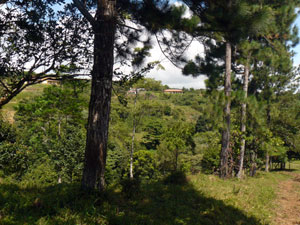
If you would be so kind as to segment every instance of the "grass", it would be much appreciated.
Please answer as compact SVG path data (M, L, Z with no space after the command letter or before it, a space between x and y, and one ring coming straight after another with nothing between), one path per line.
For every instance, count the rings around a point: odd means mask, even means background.
M290 178L288 172L276 172L266 173L260 172L255 178L247 178L241 181L235 179L227 180L222 180L215 176L202 174L188 176L188 182L180 185L172 184L165 184L161 181L141 186L139 190L134 190L133 195L130 197L121 191L119 187L110 187L104 194L94 193L86 193L80 190L79 184L61 184L53 186L25 186L3 179L0 183L0 224L93 224L148 225L173 225L177 224L196 225L202 224L206 225L225 224L235 225L246 224L269 224L273 215L272 208L276 202L276 189L280 181ZM299 168L300 162L291 165Z
M279 182L283 180L288 179L290 176L286 174L273 172L269 173L259 172L254 178L250 177L240 181L236 179L230 180L222 180L213 176L202 175L198 175L193 178L192 181L197 189L207 196L223 201L227 205L238 208L244 211L247 216L252 216L256 218L263 224L268 224L271 220L273 213L274 204L277 203L273 201L276 197L276 190Z
M1 213L1 224L121 224L125 225L156 224L169 224L167 225L179 224L260 224L258 220L253 217L249 217L239 210L231 206L226 205L222 201L207 197L196 191L192 185L164 185L160 183L156 183L148 186L142 191L138 193L132 198L128 199L121 192L107 191L104 195L90 194L86 194L80 191L78 185L60 185L43 188L21 188L14 184L1 185L1 195L0 200L2 208Z

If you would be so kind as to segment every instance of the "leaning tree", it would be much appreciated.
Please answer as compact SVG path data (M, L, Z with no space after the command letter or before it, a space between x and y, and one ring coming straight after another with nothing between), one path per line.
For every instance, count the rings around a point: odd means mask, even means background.
M62 10L54 10L53 8L60 0L25 1L19 0L2 1L0 9L1 26L0 27L0 56L0 108L12 100L18 94L27 87L50 79L57 80L73 77L72 73L88 64L90 60L90 48L86 47L91 44L90 38L82 39L82 36L90 37L90 31L87 27L82 19L70 11Z

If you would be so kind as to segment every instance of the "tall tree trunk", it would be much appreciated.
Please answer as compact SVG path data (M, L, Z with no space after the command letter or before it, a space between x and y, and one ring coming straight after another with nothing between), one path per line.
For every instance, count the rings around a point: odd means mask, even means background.
M268 100L267 111L267 123L268 127L270 127L271 117L271 112L270 103ZM268 150L266 151L266 155L265 170L267 172L269 172L269 163L270 159Z
M267 172L269 172L269 163L270 159L269 154L270 153L266 152L266 157L265 170Z
M136 87L135 92L134 106L133 119L133 124L132 139L130 155L130 179L133 179L133 158L134 148L134 144L136 128L136 116L135 111L136 107L136 103L138 95L138 91Z
M230 146L230 126L231 120L230 122L231 101L230 97L231 95L231 54L232 52L231 43L227 41L226 44L226 58L225 65L226 63L225 81L224 88L226 99L226 103L224 109L224 115L223 119L224 123L224 126L222 134L222 145L220 157L220 177L225 179L228 175L228 154Z
M115 2L108 0L98 0L98 7L93 27L95 35L94 40L94 63L92 73L92 81L91 94L89 106L89 113L86 144L84 167L82 181L82 187L85 189L93 189L97 187L101 192L105 187L105 179L104 177L106 160L109 122L111 95L114 58L114 46L116 27L114 15L115 7Z
M256 173L256 169L257 167L256 162L257 156L255 151L252 151L251 156L251 163L250 172L250 176L253 177Z
M247 106L246 101L248 93L248 89L249 73L249 58L248 58L244 68L244 75L243 94L243 101L241 107L241 130L242 136L240 148L240 153L239 170L237 176L240 179L242 176L244 159L245 147L245 143L246 121L246 114Z

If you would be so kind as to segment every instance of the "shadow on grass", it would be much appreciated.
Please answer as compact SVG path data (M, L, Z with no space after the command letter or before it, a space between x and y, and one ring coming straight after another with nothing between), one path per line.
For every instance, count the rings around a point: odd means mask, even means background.
M298 169L292 169L286 168L284 169L271 169L270 172L295 172L300 170Z
M90 194L83 193L80 189L78 185L59 185L42 188L22 188L13 184L0 184L0 224L79 224L144 225L148 224L159 225L173 225L177 224L198 225L213 225L222 224L227 225L254 224L256 225L261 224L256 218L247 216L244 212L231 206L226 205L222 201L207 197L197 191L191 184L177 185L166 185L159 182L152 184L146 185L132 197L128 198L120 192L112 190L108 190L102 195L96 193Z

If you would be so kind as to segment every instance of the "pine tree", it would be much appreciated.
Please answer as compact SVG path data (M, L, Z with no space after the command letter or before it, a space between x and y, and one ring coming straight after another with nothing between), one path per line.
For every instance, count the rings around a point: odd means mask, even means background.
M292 71L292 63L291 58L293 54L291 51L291 47L295 46L299 41L298 34L297 36L298 31L297 27L293 27L293 23L295 20L297 15L294 9L299 5L299 1L289 1L288 4L284 2L276 3L271 1L266 3L273 9L275 16L275 22L271 28L269 34L262 36L261 42L264 42L264 48L260 50L255 59L254 71L253 72L254 76L250 84L250 89L252 93L255 93L267 102L266 115L267 122L269 129L272 122L271 113L272 103L280 92L284 91L294 77L294 73ZM265 170L269 172L269 161L270 159L268 151L266 151ZM261 94L257 92L261 90Z
M228 171L228 153L230 150L230 127L231 121L230 117L231 105L231 76L232 70L231 66L232 62L232 46L235 46L241 40L248 38L249 34L259 32L257 31L261 28L256 26L264 16L263 10L253 11L250 9L256 6L255 2L251 2L239 0L219 1L208 1L183 0L195 14L199 16L202 24L198 30L198 35L210 33L210 36L216 40L225 44L225 70L224 89L226 100L224 108L224 126L222 134L222 144L220 160L220 177L224 178L229 176Z
M94 59L92 73L92 86L89 110L89 114L84 168L82 182L83 189L93 189L97 186L98 190L102 191L105 187L105 177L104 179L107 147L111 96L114 60L114 53L117 49L116 57L126 59L130 58L133 65L137 65L142 63L150 48L149 40L144 41L145 47L135 55L128 47L133 47L133 44L139 41L140 29L126 25L126 19L129 19L136 24L141 24L151 32L156 32L168 18L166 15L169 11L168 2L158 1L143 1L133 2L125 0L116 0L112 1L108 0L101 0L97 2L87 1L85 6L83 1L77 0L73 0L75 5L92 27L94 34ZM122 43L115 42L117 38L123 35L127 36L127 41ZM95 17L87 10L94 7L96 11ZM151 64L147 69L152 68ZM140 70L144 72L148 70Z

